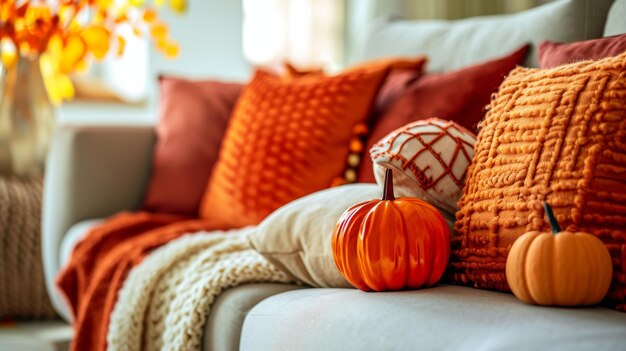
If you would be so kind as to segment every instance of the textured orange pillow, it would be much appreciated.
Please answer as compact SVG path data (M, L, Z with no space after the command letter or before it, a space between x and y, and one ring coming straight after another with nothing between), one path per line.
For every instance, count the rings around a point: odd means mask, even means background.
M223 142L218 161L202 202L201 215L217 227L226 229L256 224L277 208L301 196L329 187L335 178L341 177L344 172L354 127L367 119L376 96L390 69L397 68L422 67L424 59L385 61L359 66L339 75L331 77L319 74L306 75L299 77L278 77L263 71L257 71L251 82L244 90L236 106Z
M501 86L481 127L472 164L468 172L464 194L459 202L450 271L453 282L477 287L508 290L505 274L505 263L510 246L524 232L535 230L549 231L542 208L543 201L549 201L564 230L589 232L599 237L607 246L612 256L614 265L613 283L605 301L624 311L626 299L626 54L597 61L587 61L546 70L519 68L513 70Z

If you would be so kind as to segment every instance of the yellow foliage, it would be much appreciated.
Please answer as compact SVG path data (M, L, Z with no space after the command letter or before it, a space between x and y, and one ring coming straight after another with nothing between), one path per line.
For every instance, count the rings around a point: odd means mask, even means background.
M182 13L186 11L186 0L170 0L170 7L174 12L178 13Z
M18 55L14 52L2 52L0 57L2 65L7 68L11 68L17 61Z
M97 0L97 6L102 9L106 9L112 7L114 4L114 0Z
M87 46L87 50L93 54L98 60L102 60L106 55L110 47L110 35L109 31L105 28L101 26L92 26L83 30L81 34L82 39Z
M146 0L79 0L75 1L61 0L0 0L0 42L2 46L1 64L6 67L16 62L17 56L41 56L42 71L45 75L46 86L53 101L58 102L72 97L74 93L71 82L67 75L73 72L84 70L92 59L102 60L112 49L115 55L121 56L126 48L126 41L117 30L123 26L130 27L135 35L142 36L149 33L160 52L169 58L178 57L180 50L179 45L171 40L167 26L158 20L158 12L153 8L146 6ZM168 7L174 12L179 13L185 11L187 5L185 0L168 0ZM157 6L165 4L165 0L153 0ZM8 44L13 50L4 50Z
M144 5L145 5L145 0L129 0L129 4L132 6L136 7L140 7Z
M117 56L119 57L123 55L125 48L126 44L126 40L123 37L119 36L117 38L118 43L117 44Z
M172 42L167 45L165 49L165 53L166 57L170 59L174 59L178 57L180 53L180 48L178 44L173 42Z
M74 71L79 62L84 58L87 51L87 48L84 41L80 35L74 34L69 36L61 43L60 50L60 54L56 55L59 62L59 68L62 73L68 74ZM50 52L54 52L52 49Z
M152 8L146 8L144 12L142 17L144 22L149 23L151 23L155 21L157 17L157 11Z
M161 22L156 22L158 23L153 24L151 28L151 34L154 39L158 41L159 40L164 38L167 37L168 33L168 29L166 25L165 24Z
M56 57L48 53L43 53L40 58L40 66L41 68L45 86L51 102L58 105L64 100L69 100L74 97L75 91L72 83L69 77L65 74L61 73L60 67L60 60Z

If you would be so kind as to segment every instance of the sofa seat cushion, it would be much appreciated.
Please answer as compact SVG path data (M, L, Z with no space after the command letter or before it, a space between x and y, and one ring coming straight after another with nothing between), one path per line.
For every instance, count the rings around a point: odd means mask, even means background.
M367 293L352 289L310 289L288 292L265 299L253 308L246 317L241 336L241 349L250 351L261 350L414 350L418 349L431 350L620 350L626 343L626 314L600 307L584 308L551 308L524 304L509 294L456 286L442 285L433 288L414 291Z
M222 351L239 350L241 328L248 312L257 304L261 301L271 296L292 290L305 288L303 286L284 284L266 283L268 284L247 284L228 289L221 293L214 303L211 312L205 325L203 339L203 351Z

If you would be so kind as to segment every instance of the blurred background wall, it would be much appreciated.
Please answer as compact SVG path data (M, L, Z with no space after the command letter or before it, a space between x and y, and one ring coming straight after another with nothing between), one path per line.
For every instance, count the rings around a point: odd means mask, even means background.
M152 74L162 73L202 77L218 77L224 79L245 80L249 75L251 70L250 65L243 56L243 0L188 0L188 8L186 13L182 15L177 15L167 11L162 11L162 16L169 25L172 35L179 43L181 47L181 53L179 58L175 60L169 60L151 50L150 57ZM254 0L260 2L265 0Z
M120 60L111 58L93 68L87 77L80 78L82 89L89 93L63 106L61 116L64 121L104 123L153 123L157 115L158 88L157 77L161 74L170 74L197 79L209 78L226 80L245 81L250 75L254 66L276 66L288 60L300 68L322 67L333 72L356 60L360 40L374 21L396 17L415 19L455 19L473 16L518 12L544 3L550 0L188 0L187 12L180 16L164 10L160 13L169 26L172 36L181 46L180 56L175 60L168 60L154 50L150 43L131 42L127 57Z

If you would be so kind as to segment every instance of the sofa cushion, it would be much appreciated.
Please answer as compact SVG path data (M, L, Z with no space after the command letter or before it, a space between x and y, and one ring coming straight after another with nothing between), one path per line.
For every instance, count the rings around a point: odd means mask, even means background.
M358 182L374 182L372 163L367 151L389 133L409 123L419 120L434 117L453 121L470 130L475 131L479 122L484 118L485 106L489 104L491 95L495 92L508 73L518 65L522 63L528 52L528 45L524 45L516 50L505 55L492 60L449 72L433 74L428 74L422 77L411 78L406 81L401 92L395 94L395 99L381 106L380 110L376 113L371 132L366 141L366 151L359 167Z
M616 0L611 7L608 16L604 32L604 36L608 36L621 34L626 33L626 20L624 20L626 17L626 0Z
M380 197L382 193L378 186L374 184L348 184L314 193L291 202L275 211L259 225L259 230L250 236L250 244L273 264L295 279L306 284L317 287L352 287L342 276L335 265L331 245L331 239L335 225L345 210L358 203Z
M302 286L288 284L245 284L223 291L214 302L204 328L203 341L203 351L224 351L239 350L240 342L240 335L244 320L249 311L258 303L268 297L292 290L306 288Z
M427 70L431 72L438 72L456 69L500 56L515 49L524 44L530 42L534 44L525 63L527 67L537 67L536 46L539 42L546 40L561 42L570 42L602 37L608 10L614 0L560 0L516 14L476 17L453 21L433 20L408 21L402 20L387 22L372 30L367 39L363 59L393 55L426 55L430 58ZM615 20L623 20L623 16Z
M572 63L585 60L596 60L612 56L618 55L626 51L626 34L570 43L559 43L547 41L541 43L538 52L539 64L541 68L552 68L560 65Z
M467 174L466 185L460 200L450 262L450 277L455 283L490 289L508 290L505 272L505 265L510 248L520 235L530 231L550 231L542 206L544 201L552 205L557 219L564 230L574 232L580 231L593 234L605 243L613 259L613 282L605 301L622 310L626 309L626 214L624 203L626 196L626 102L624 98L626 90L626 53L597 61L585 61L549 69L518 68L511 72L492 101L490 110L482 123L472 162Z
M541 307L525 304L509 294L479 290L465 287L443 285L437 287L413 291L374 293L366 293L352 289L310 289L288 292L265 299L253 308L246 317L241 335L241 349L248 351L289 350L367 351L372 350L536 350L619 350L626 344L626 314L600 307L586 308L559 308Z
M193 216L197 216L206 185L218 156L222 139L230 118L231 111L243 87L243 84L214 81L191 81L179 78L162 76L159 80L160 84L160 117L155 129L157 136L153 157L151 175L143 205L144 209L148 211Z

